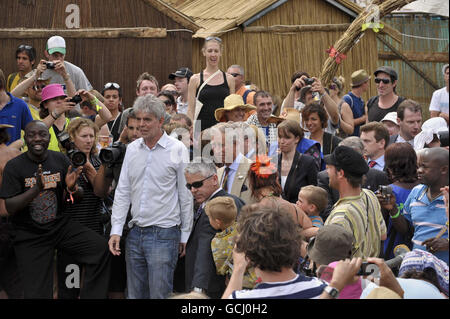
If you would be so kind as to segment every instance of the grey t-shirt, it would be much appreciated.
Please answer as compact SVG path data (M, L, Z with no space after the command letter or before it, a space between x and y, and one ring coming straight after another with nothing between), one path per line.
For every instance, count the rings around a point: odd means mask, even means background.
M76 90L84 89L85 90L92 90L93 88L88 79L81 68L69 62L64 61L65 68L72 81L74 85ZM57 83L62 85L66 94L67 92L64 80L61 75L53 70L48 69L44 71L43 76L45 78L50 78L50 84Z

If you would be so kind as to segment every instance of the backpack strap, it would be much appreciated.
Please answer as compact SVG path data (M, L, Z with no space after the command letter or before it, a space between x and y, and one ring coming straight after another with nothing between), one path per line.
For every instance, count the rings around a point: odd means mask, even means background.
M17 76L18 72L15 72L11 74L10 75L8 78L8 90L10 90L11 86L14 81L15 77Z
M244 92L243 97L244 103L247 103L247 97L249 94L250 93L253 91L248 89Z

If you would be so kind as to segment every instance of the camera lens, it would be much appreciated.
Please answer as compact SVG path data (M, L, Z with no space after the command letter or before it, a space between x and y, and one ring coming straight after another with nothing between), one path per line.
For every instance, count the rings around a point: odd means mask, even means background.
M74 151L71 155L71 160L74 166L78 166L76 167L82 166L86 163L87 159L85 154L79 151Z

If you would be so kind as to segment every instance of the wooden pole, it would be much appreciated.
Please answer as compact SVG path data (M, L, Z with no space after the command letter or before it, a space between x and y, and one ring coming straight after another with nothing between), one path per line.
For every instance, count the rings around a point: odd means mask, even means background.
M351 25L348 23L341 24L327 24L305 25L283 25L261 26L252 26L244 28L243 32L252 33L257 33L276 32L280 33L285 32L301 32L322 31L326 32L337 31L345 31Z
M167 32L165 28L137 27L135 28L99 28L77 29L25 29L21 28L7 29L0 29L0 38L13 38L17 39L32 38L47 38L56 34L66 38L119 38L123 37L136 38L164 38L167 36Z
M427 82L436 90L440 87L423 72L416 66L404 55L393 46L381 36L377 35L377 38L393 52L398 56L406 63L415 71Z

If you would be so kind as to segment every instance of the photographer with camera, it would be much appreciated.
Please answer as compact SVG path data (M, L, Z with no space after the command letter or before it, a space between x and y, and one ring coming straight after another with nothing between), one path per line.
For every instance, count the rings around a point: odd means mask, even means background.
M101 211L102 199L95 195L93 187L94 180L101 163L97 154L97 140L99 128L90 120L83 118L76 118L69 123L66 133L70 140L65 139L63 144L74 167L82 167L82 171L76 182L83 188L84 192L82 201L69 206L63 214L69 215L71 219L76 221L103 236L104 232ZM65 284L66 278L65 268L71 264L76 264L76 262L71 256L58 252L58 297L61 299L74 299L78 297L78 289L74 288L68 289Z
M51 83L57 83L62 85L65 92L70 96L72 96L69 91L69 87L66 86L66 78L61 72L62 69L66 70L65 74L70 78L74 85L75 90L81 90L79 89L90 90L93 88L82 69L72 63L65 61L66 49L66 44L64 38L60 36L53 36L48 39L44 53L44 54L48 61L46 61L46 69L44 76L50 78L51 76Z
M385 260L392 259L394 256L393 250L397 245L404 244L410 248L412 247L411 240L414 230L409 222L402 215L403 206L407 199L413 188L419 184L417 177L417 158L416 153L409 143L395 143L388 146L385 152L385 170L391 183L389 186L380 186L379 191L375 192L380 203L383 215L387 228L387 238L385 242L382 255Z

